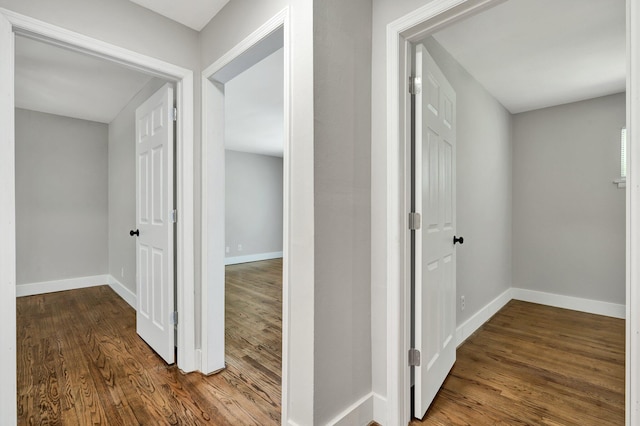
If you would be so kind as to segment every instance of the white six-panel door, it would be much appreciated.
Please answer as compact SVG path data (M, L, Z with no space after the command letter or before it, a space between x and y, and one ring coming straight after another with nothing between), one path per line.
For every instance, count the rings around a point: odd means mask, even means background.
M174 138L173 121L173 90L170 84L166 84L136 110L136 223L139 234L136 238L137 268L137 332L168 364L175 361L175 339L173 319L174 303L174 225L171 217L174 204L173 179L173 142Z
M414 328L415 346L421 353L420 365L414 368L414 416L422 419L453 365L456 358L455 328L456 324L456 259L453 241L456 225L455 170L456 140L456 97L453 89L422 44L416 46L416 76L421 80L421 88L415 99L415 170L414 199L417 212L422 215L422 223L415 235L415 294L414 305L415 321Z

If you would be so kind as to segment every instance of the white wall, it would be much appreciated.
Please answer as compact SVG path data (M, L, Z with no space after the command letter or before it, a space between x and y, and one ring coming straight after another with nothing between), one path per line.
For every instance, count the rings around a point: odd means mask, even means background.
M620 176L620 130L625 124L625 93L518 114L514 118L514 287L621 304L625 304L625 192L611 182Z
M15 121L16 175L16 217L17 285L100 275L107 273L107 128L105 124L20 109L16 109Z
M225 234L226 246L229 250L225 258L232 258L240 256L261 255L282 252L283 232L283 159L278 157L229 150L225 150ZM243 246L240 251L239 245Z
M371 257L370 227L371 189L370 183L371 99L370 79L371 59L371 2L367 0L325 0L314 2L314 101L315 129L314 140L315 194L315 271L315 407L314 424L324 424L371 392Z
M136 228L135 208L136 195L135 160L135 110L164 84L163 80L154 78L141 89L120 112L108 126L108 205L109 215L108 250L109 262L108 273L115 278L131 292L136 294L136 264L135 239L129 235L129 231Z

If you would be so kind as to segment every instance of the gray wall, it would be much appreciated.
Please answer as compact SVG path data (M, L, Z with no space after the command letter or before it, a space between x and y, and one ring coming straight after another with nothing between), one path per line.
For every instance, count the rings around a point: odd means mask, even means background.
M371 2L367 0L327 0L314 2L314 101L315 130L314 134L315 198L315 387L315 407L314 424L324 424L371 391L371 283L370 279L371 257L370 227L371 189L370 183L371 99L370 71L371 67Z
M431 36L424 44L457 93L457 197L457 234L465 238L465 244L457 247L457 297L458 301L457 324L463 323L512 285L512 165L511 114L451 57ZM459 299L464 294L466 302L465 312L461 310Z
M166 82L155 77L138 93L131 100L108 126L108 192L109 208L108 257L109 255L108 272L132 292L136 294L136 263L135 240L129 234L129 230L134 229L136 225L135 210L136 193L135 182L135 110Z
M283 158L257 154L225 150L225 234L226 246L230 248L225 257L231 257L278 252L282 252L283 234ZM238 250L238 244L242 244L242 250Z
M625 93L613 95L514 115L514 287L616 303L625 304L625 191L612 183L620 175L620 130L625 124Z
M107 128L105 124L20 109L16 109L16 207L17 285L21 284L106 274L107 270Z

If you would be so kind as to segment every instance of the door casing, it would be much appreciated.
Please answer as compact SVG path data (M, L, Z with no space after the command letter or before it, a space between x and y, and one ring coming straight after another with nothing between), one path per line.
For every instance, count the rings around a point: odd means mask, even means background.
M387 355L387 424L409 424L411 410L410 377L407 355L410 348L411 278L411 241L406 221L411 208L410 96L407 90L411 66L411 45L446 26L499 4L506 0L434 0L387 25L386 41L387 121L387 183L386 187L387 211L386 249L387 269L387 328L386 333ZM636 151L633 130L640 126L640 84L640 52L637 48L640 43L640 4L632 0L627 0L627 121L629 158L626 195L627 204L626 299L626 425L640 425L640 355L639 316L640 300L640 257L640 232L630 233L635 227L640 227L640 210L640 185L636 185L634 170L640 170L640 149Z
M308 388L308 380L302 375L293 378L289 373L292 355L296 349L291 344L291 290L289 277L293 274L290 260L292 241L292 179L293 169L291 157L291 74L290 11L288 6L263 24L238 44L202 71L201 93L203 109L202 130L202 228L201 275L203 284L201 298L201 371L206 374L212 373L224 368L224 326L225 304L224 289L225 227L224 99L224 82L231 78L230 72L234 74L236 65L245 68L247 64L242 57L253 49L262 50L261 44L270 45L281 34L284 52L283 201L282 349L281 414L281 424L288 424L291 413L289 388ZM308 349L300 346L299 353ZM302 354L299 358L309 358Z
M176 200L179 217L176 230L177 305L179 312L196 312L194 304L194 229L193 150L194 133L193 122L194 115L193 110L194 88L193 71L96 39L8 10L0 8L0 19L8 21L12 29L10 34L0 33L1 37L13 44L13 36L17 34L67 48L117 63L138 71L174 82L176 86L176 102L179 113L176 125ZM13 196L6 197L9 202L0 204L0 218L8 223L2 223L3 235L5 227L10 238L0 238L1 265L11 261L14 267L0 268L0 286L2 299L15 300L15 221L8 218L15 217L15 195L12 191ZM178 326L178 367L185 372L195 371L195 316L182 314ZM15 189L14 157L13 153L15 140L13 131L2 131L0 135L0 169L4 171L2 186ZM1 312L4 328L10 328L12 334L0 334L6 346L0 352L0 363L15 370L15 322L16 314L15 303L11 303L9 307ZM16 413L16 380L5 380L0 390L0 413ZM14 111L14 97L12 92L10 96L0 97L0 111ZM14 50L0 52L0 62L14 63Z

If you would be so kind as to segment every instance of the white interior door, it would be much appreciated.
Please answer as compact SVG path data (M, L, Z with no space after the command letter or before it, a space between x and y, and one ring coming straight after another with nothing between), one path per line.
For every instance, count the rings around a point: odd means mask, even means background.
M414 416L422 419L456 360L455 328L456 320L456 258L453 239L456 225L455 169L456 141L456 97L454 91L422 44L416 46L416 77L420 79L421 87L415 98L415 173L414 194L415 208L422 218L422 225L415 232L414 268L415 273L414 324L414 347L420 351L420 364L414 368Z
M172 220L172 213L174 205L173 171L174 167L173 154L174 127L173 114L173 89L170 84L166 84L139 107L136 112L136 224L138 233L136 243L137 267L137 313L136 318L137 332L168 364L175 362L174 303L174 224Z

